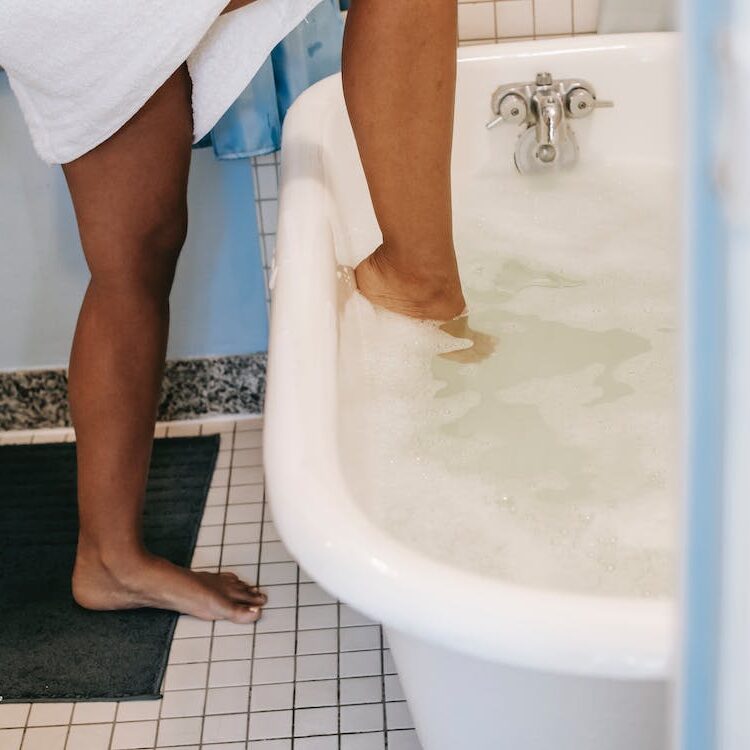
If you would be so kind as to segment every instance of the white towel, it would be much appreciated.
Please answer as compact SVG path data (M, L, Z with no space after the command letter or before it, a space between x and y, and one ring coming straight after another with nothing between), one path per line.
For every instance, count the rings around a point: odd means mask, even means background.
M202 138L236 99L273 49L321 0L256 0L246 7L221 16L229 0L27 0L1 0L0 5L0 66L4 67L27 121L37 153L48 163L65 163L77 158L108 138L127 122L183 62L187 61L193 84L194 140Z

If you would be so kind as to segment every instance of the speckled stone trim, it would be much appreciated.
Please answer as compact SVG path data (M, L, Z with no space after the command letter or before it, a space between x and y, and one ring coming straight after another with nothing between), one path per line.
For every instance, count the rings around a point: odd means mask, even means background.
M247 355L172 361L167 363L158 420L169 421L197 418L209 415L261 414L265 389L266 353ZM71 426L67 397L67 379L65 370L41 370L0 373L0 431L50 428Z

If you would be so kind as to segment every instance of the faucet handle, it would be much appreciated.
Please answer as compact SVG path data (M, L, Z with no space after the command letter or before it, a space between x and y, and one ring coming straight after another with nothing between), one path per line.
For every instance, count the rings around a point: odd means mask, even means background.
M490 129L503 122L519 124L525 121L528 115L528 106L526 100L520 94L511 92L502 97L497 104L495 112L498 116L486 124L486 128Z
M599 108L613 107L614 103L610 101L601 101L596 98L592 90L581 85L577 85L568 92L566 99L566 108L570 117L578 119L590 115L594 109Z

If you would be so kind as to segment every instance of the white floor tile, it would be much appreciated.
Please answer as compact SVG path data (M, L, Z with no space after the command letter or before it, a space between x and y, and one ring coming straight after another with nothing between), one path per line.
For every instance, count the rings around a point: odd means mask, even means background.
M117 714L117 722L142 721L146 721L159 718L161 704L161 700L152 700L144 701L141 700L137 701L124 701L119 704Z
M337 599L322 589L317 583L301 583L299 591L299 601L300 605L312 605L335 604ZM264 545L264 555L268 547L270 551L277 549L274 545L278 545L278 550L277 554L279 557L283 554L289 555L281 542L275 542Z
M171 718L161 719L159 723L156 747L170 747L200 742L203 720L200 716L190 718Z
M65 750L108 750L113 728L111 723L103 723L99 724L81 724L71 726L65 747Z
M206 698L206 690L182 690L169 692L165 693L162 703L161 712L161 719L199 717L203 715Z
M337 694L338 690L337 680L333 679L332 680L300 681L296 682L295 699L296 708L311 708L332 706L336 706L338 702Z
M55 726L53 727L36 727L26 729L22 745L22 750L64 750L65 743L68 731L68 726Z
M380 627L374 625L372 626L350 627L341 629L340 644L341 651L350 651L379 649L381 646Z
M250 697L250 709L254 712L260 711L283 710L287 710L293 708L294 692L295 687L293 683L284 683L280 684L256 685L252 688L252 693Z
M36 727L62 725L67 725L70 721L72 715L73 707L73 703L35 703L31 707L27 722L29 727Z
M293 656L295 652L295 633L291 632L286 632L282 633L258 633L255 637L255 646L254 655L256 659L260 658L275 657Z
M167 667L164 684L164 689L168 691L173 690L196 689L205 687L207 674L209 664L170 665Z
M20 750L24 731L22 728L11 728L9 729L0 729L0 747L3 750Z
M72 719L72 724L84 724L107 723L114 721L118 704L114 702L84 702L80 703L76 703L74 707Z
M375 651L365 651L342 653L340 656L340 674L342 678L348 677L375 676L381 674L381 654L379 650Z
M228 499L229 504L254 503L262 503L264 495L264 486L260 484L251 485L233 486L229 488Z
M234 450L232 454L231 461L232 467L253 467L262 465L262 448L247 448L249 449Z
M169 664L184 664L208 661L211 642L211 638L185 638L173 640L169 656Z
M231 486L246 485L253 485L262 484L264 480L263 468L258 465L253 467L241 467L233 468L231 472Z
M295 608L279 608L265 611L262 618L257 624L256 628L258 633L267 632L272 632L295 631L296 613Z
M250 685L251 663L249 659L245 660L214 662L210 666L208 682L209 687L226 687Z
M248 711L250 692L249 686L236 686L234 687L224 687L210 688L208 691L205 711L206 715L227 714L234 714Z
M30 710L30 704L10 704L0 705L0 729L24 727Z
M382 699L383 687L381 679L378 675L377 677L358 677L341 679L340 684L340 694L342 706L348 704L382 703Z
M336 678L338 671L338 660L336 654L308 655L298 656L296 660L297 680L312 680Z
M423 750L414 730L397 730L388 732L388 746L389 750Z
M248 745L248 750L291 750L292 746L291 739L282 739L278 740L265 740L251 741Z
M343 735L341 739L341 750L385 750L385 737L383 732L376 732L374 733Z
M253 652L253 637L250 635L237 635L235 636L221 636L213 638L213 644L211 658L216 661L251 659Z
M295 750L338 750L338 738L335 736L324 736L322 737L312 737L296 739L294 743Z
M254 740L263 739L286 738L291 736L292 726L292 711L273 711L269 712L252 713L250 716L249 729L249 739Z
M230 504L226 510L226 524L257 524L262 521L263 507L262 503L247 502L247 503Z
M364 732L379 731L383 729L384 723L382 704L355 705L342 706L340 710L341 728L342 733Z
M338 633L336 629L319 630L297 631L297 655L317 654L336 653L338 649Z
M299 614L299 624L298 626L300 630L314 629L335 628L338 623L338 606L334 604L332 605L321 605L300 607Z
M338 730L338 709L335 707L325 707L321 708L300 708L295 711L294 734L295 737L302 737L320 735L337 734Z
M139 722L135 722L117 723L115 726L111 746L112 750L139 750L153 747L156 739L157 721L143 721Z
M252 685L261 684L270 684L292 682L294 679L294 657L279 657L281 658L260 659L256 660L253 666L252 681Z
M178 621L175 633L175 638L182 638L205 637L211 635L213 622L205 621L186 615L182 615Z
M262 434L260 430L238 431L235 436L233 448L237 450L262 447Z

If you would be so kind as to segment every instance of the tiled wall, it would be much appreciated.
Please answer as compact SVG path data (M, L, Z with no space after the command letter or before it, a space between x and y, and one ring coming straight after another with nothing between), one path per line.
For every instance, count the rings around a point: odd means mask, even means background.
M470 44L551 36L591 33L596 31L599 0L459 0L459 44ZM256 204L261 243L262 261L267 280L275 245L279 167L279 154L255 158L253 164L256 193Z

